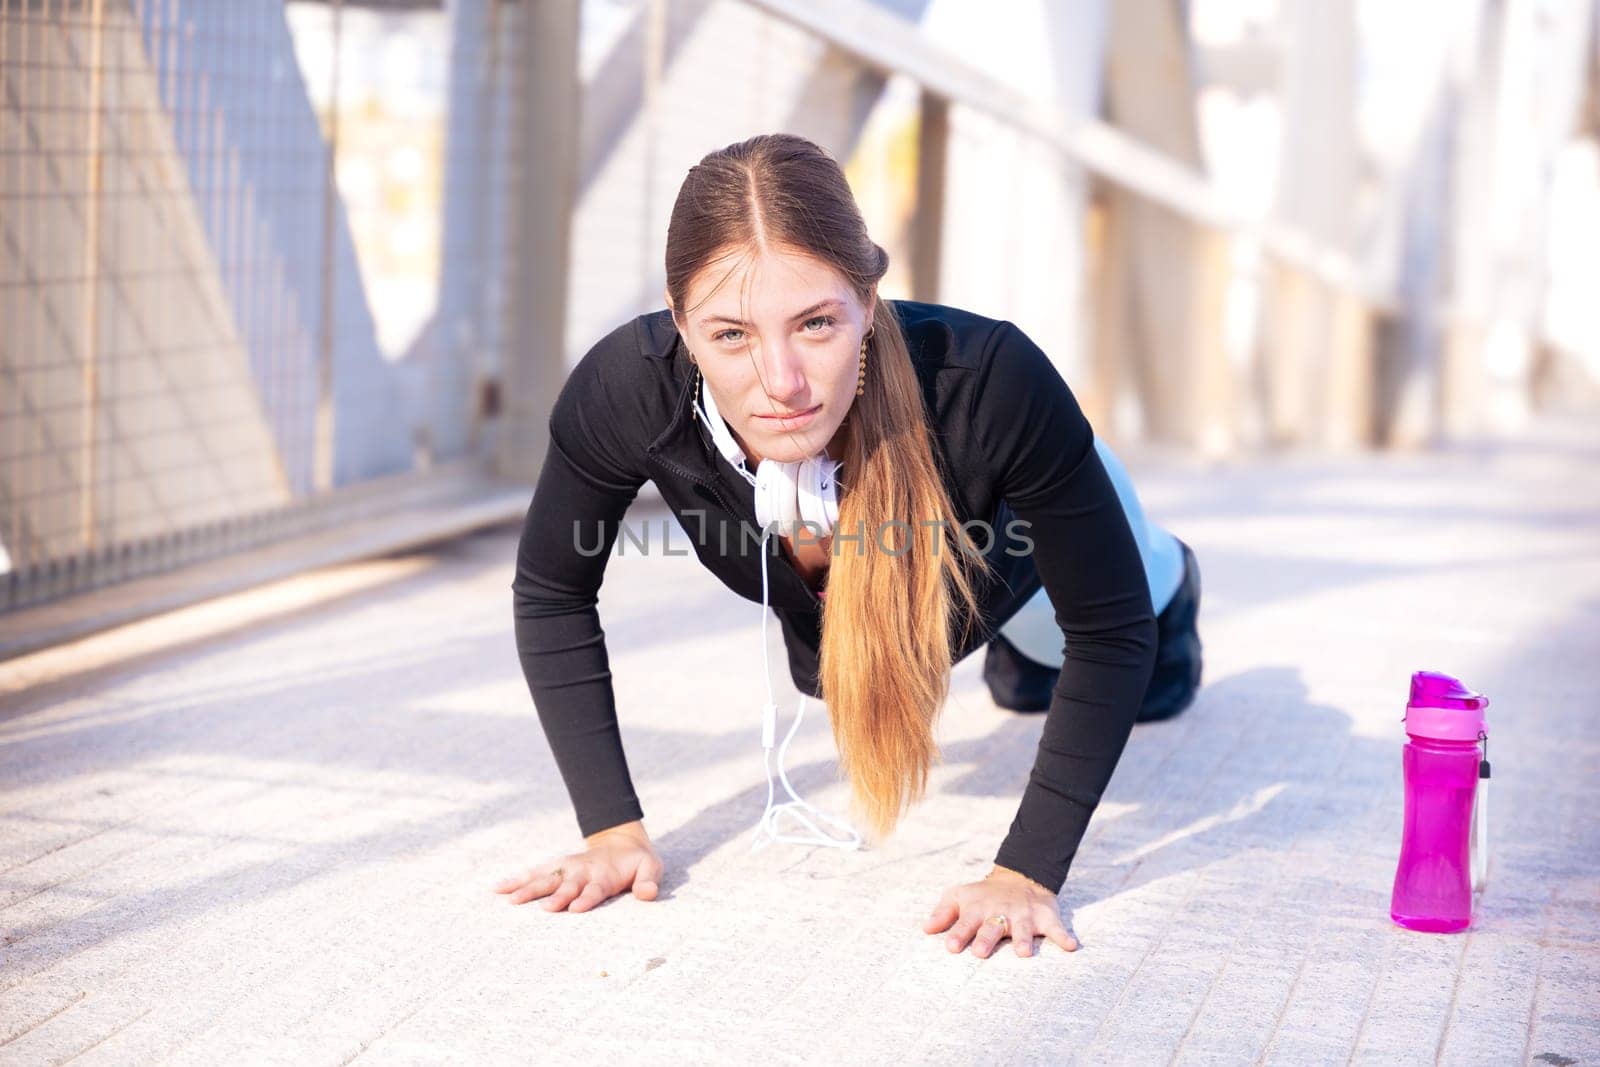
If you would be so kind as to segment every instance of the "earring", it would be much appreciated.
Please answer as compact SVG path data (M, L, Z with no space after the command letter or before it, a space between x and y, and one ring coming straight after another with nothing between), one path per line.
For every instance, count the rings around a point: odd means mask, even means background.
M860 352L860 363L856 396L863 396L866 371L867 343L875 330L869 330L862 340Z
M703 374L698 373L698 363L690 352L690 360L695 369L695 401L691 406L691 420L697 420L700 406L703 402Z

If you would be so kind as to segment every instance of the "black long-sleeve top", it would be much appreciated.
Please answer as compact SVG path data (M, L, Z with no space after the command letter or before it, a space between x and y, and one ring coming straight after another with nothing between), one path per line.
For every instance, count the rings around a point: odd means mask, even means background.
M943 479L962 521L985 520L996 533L987 556L995 574L978 582L982 612L975 631L951 654L956 662L978 649L1043 583L1063 634L1065 660L1043 723L1038 752L1018 810L994 860L1058 892L1128 738L1155 662L1156 626L1143 565L1116 492L1093 446L1093 431L1070 389L1044 353L1016 325L946 305L891 300L908 341ZM752 489L716 451L701 421L689 416L696 370L666 309L630 319L594 344L561 389L549 421L550 445L519 539L513 591L515 640L530 693L584 835L643 817L621 743L605 639L596 608L599 588L625 513L644 481L653 479L702 563L745 599L761 603L761 563ZM820 697L817 671L822 602L772 539L767 542L771 605L782 625L793 681L804 692Z

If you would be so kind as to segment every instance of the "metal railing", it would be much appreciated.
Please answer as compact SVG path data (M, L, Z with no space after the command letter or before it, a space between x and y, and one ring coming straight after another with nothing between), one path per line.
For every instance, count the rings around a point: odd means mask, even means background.
M307 530L339 512L350 488L424 476L432 464L474 455L482 389L505 338L485 275L500 270L509 174L516 166L503 102L515 92L515 65L504 61L518 5L488 1L452 26L438 5L375 13L352 4L299 4L265 0L0 0L0 612ZM434 76L399 93L365 57L409 33L414 53L433 58ZM433 262L405 263L384 240L420 228ZM397 345L388 326L432 305L416 340ZM446 180L471 214L441 212ZM429 199L400 212L384 209L422 189ZM395 159L406 173L390 179L383 167Z

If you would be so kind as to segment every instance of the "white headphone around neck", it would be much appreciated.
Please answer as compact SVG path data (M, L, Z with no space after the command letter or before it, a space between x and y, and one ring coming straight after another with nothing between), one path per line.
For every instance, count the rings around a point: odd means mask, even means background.
M774 522L780 533L792 532L797 518L815 524L821 538L831 534L838 517L836 488L839 463L823 453L794 463L763 459L752 476L745 465L746 457L719 412L712 394L703 388L704 378L700 374L696 389L703 403L697 406L719 451L754 488L757 519L762 529L762 649L769 696L762 709L762 746L768 789L766 804L752 846L752 851L777 842L828 846L851 850L862 847L862 836L847 822L825 813L801 798L789 781L784 767L787 747L799 729L809 697L802 692L795 717L778 750L778 775L792 800L776 804L771 769L772 748L776 742L778 708L771 680L770 643L767 637L768 609L768 553L764 550ZM778 829L778 817L786 814L803 824L807 833L783 834ZM817 819L842 831L842 838L820 827Z
M753 487L757 521L763 529L776 521L781 533L794 536L797 522L804 520L815 537L830 536L838 519L837 476L841 464L822 453L799 461L786 462L763 458L753 476L745 465L746 457L721 416L712 393L704 388L703 373L696 388L703 403L700 409L719 451Z

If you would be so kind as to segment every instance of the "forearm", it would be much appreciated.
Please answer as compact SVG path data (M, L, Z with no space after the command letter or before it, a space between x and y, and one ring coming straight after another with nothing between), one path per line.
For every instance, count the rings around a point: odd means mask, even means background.
M522 669L545 736L572 803L581 834L587 836L620 823L641 819L644 814L632 783L622 743L606 649L596 610L590 607L567 615L530 616L520 600L514 629Z
M1038 752L1016 816L996 856L996 863L1021 873L1056 892L1063 885L1082 838L1126 746L1154 665L1157 630L1151 617L1108 634L1068 641L1066 657L1042 731Z
M597 611L598 593L608 555L632 496L629 491L603 488L575 468L566 453L553 439L518 542L516 572L512 585L515 644L522 671L544 733L575 810L579 827L584 836L643 817L623 751L605 637Z
M1128 739L1154 668L1157 629L1142 560L1119 497L1094 447L1094 433L1075 397L1046 355L1014 324L1004 323L991 335L991 352L974 396L974 433L1004 498L1026 526L1021 529L1063 636L1063 661L1028 785L996 861L1058 891Z

